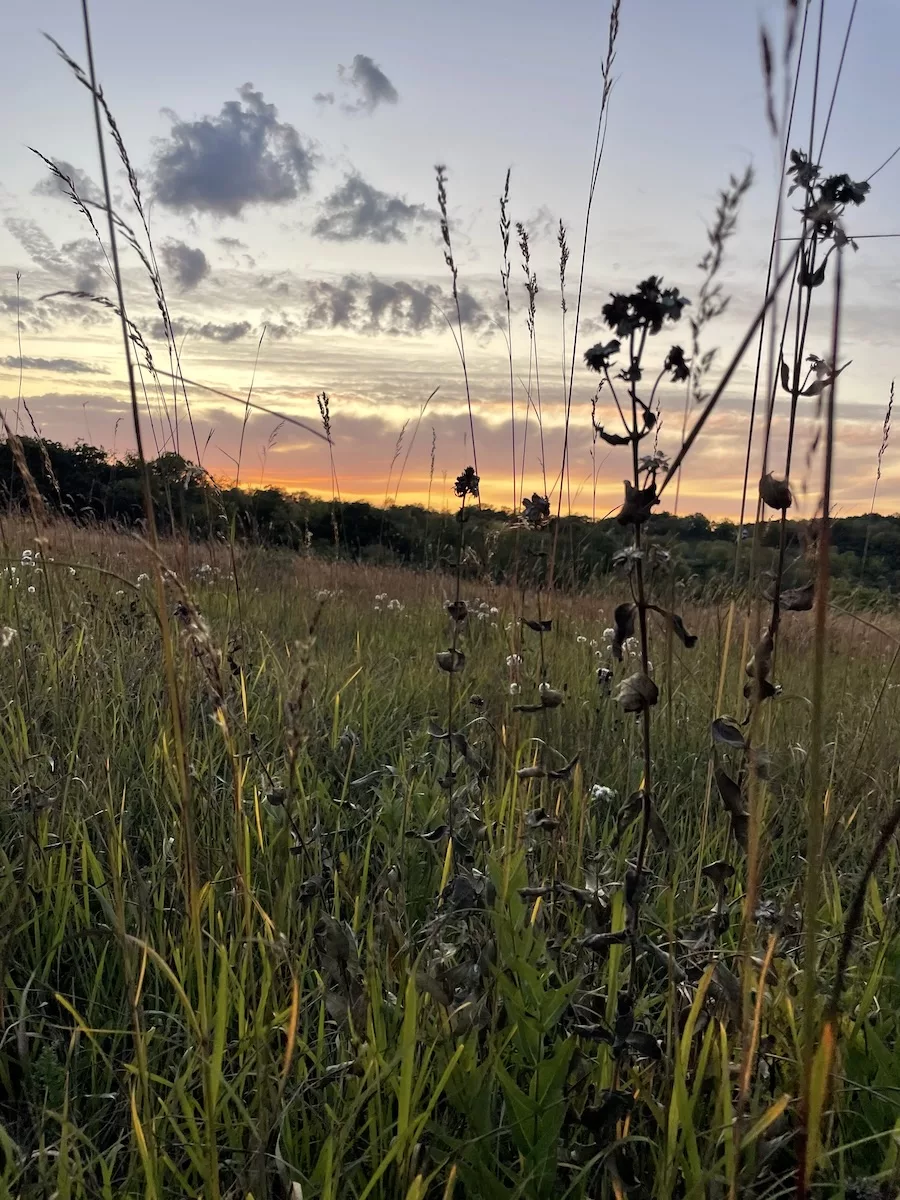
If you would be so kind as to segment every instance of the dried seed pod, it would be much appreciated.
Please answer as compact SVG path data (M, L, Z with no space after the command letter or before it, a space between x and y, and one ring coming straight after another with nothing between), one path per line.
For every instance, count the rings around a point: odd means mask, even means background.
M792 506L793 499L791 489L787 479L778 479L770 472L761 478L759 486L759 494L764 503L770 508L784 512Z
M616 700L621 704L624 711L638 713L650 708L657 703L659 692L657 685L650 677L642 672L637 672L622 681L617 689Z
M625 500L617 518L618 523L622 525L640 525L647 521L651 515L652 508L659 503L655 481L644 488L635 487L630 481L624 480Z
M446 604L446 610L451 620L459 624L465 623L468 614L468 607L466 601L462 600L454 600Z
M451 648L445 651L438 652L435 657L438 667L442 670L449 673L454 673L463 670L466 660L465 654L461 651L455 648Z

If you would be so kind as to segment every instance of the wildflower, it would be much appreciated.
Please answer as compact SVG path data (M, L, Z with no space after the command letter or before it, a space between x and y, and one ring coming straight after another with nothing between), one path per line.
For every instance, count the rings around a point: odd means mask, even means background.
M17 630L11 627L5 626L0 627L0 649L7 649L17 635Z
M464 499L467 494L477 498L479 494L480 477L475 472L474 468L469 466L459 475L455 481L454 488L455 493L459 498Z
M511 682L509 685L509 695L517 695L520 691L520 687L519 683L515 682Z
M325 600L330 597L331 593L328 589L320 589L316 594L316 600L320 602Z
M404 606L399 599L392 599L388 602L387 609L395 611L403 611Z
M149 582L149 575L146 573L142 573L137 577L136 584L139 586L144 583Z
M551 689L549 682L543 680L539 685L539 692L544 693L549 692Z
M478 606L481 611L488 612L490 611L490 607L489 602L483 601Z
M545 528L549 524L550 516L550 503L548 498L536 492L528 499L522 499L523 510L522 518L526 524L535 529Z
M511 654L506 659L506 664L508 668L515 669L523 664L523 660L521 656L517 654Z
M580 644L587 644L587 638L582 635L578 635L576 638L576 642Z
M496 606L491 606L489 610L490 615L494 616L499 614L499 610Z
M379 612L381 611L382 607L380 604L375 604L374 607L374 611Z
M585 352L584 359L587 366L594 371L601 372L610 366L611 358L620 350L620 342L614 339L606 344L597 344Z
M664 370L671 372L671 378L673 382L682 382L688 379L690 374L690 364L685 360L684 351L681 347L676 345L671 348L664 362Z
M623 643L623 648L626 652L631 654L638 653L640 649L640 644L638 639L632 636L625 639Z
M31 585L30 585L27 590L29 594L35 594L36 590L35 586Z
M388 597L388 592L383 592L375 595L375 600L379 602L386 600Z
M615 629L610 627L603 629L602 638L607 644L612 643L615 637Z
M483 622L483 621L487 620L489 614L483 611L479 611L476 615L478 620Z
M589 644L591 648L595 648L599 645L596 639L590 639L590 640Z
M115 591L115 597L120 598L125 596L124 590L120 589ZM32 590L34 589L29 589Z
M69 567L68 570L69 575L73 577L76 575L76 571L74 567Z
M590 795L593 800L608 803L613 801L616 797L616 792L612 789L604 785L596 784L590 788Z

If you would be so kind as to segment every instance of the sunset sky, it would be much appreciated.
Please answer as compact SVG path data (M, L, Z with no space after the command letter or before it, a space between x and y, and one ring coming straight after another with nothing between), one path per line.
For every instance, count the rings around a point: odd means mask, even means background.
M479 467L489 502L512 503L510 405L497 204L510 167L510 216L528 228L539 287L536 328L548 487L559 473L564 391L556 226L563 219L570 244L566 362L569 354L609 13L608 3L460 0L452 7L414 0L344 0L339 4L221 0L93 0L97 69L139 179L187 377L237 395L248 392L264 325L252 396L259 403L316 425L316 393L330 395L336 471L343 497L426 499L434 438L433 504L445 503L453 477L473 459L462 371L447 321L452 304L438 225L434 164L446 163L453 244L467 319L465 333ZM582 365L581 351L606 336L598 319L607 295L655 272L693 298L717 195L731 173L756 172L722 276L732 305L703 338L724 364L762 300L780 157L767 126L759 47L761 23L780 45L785 0L624 0L607 136L590 231L573 403L572 505L601 515L616 504L627 453L598 446L596 500L592 485L591 406L596 380ZM41 33L52 34L79 63L86 59L76 0L35 0L3 8L5 121L0 133L0 401L10 422L31 431L20 393L43 436L65 442L81 438L120 454L134 447L119 327L99 305L43 296L60 289L114 295L102 247L29 146L58 163L91 200L100 179L89 97ZM863 239L848 257L840 361L853 360L840 380L836 508L841 514L868 509L890 380L900 372L900 238ZM895 0L861 0L822 157L826 170L865 180L900 145L900 7ZM678 509L733 517L739 505L753 360L750 354L688 461ZM328 492L332 477L325 443L268 415L253 414L246 429L241 481ZM223 481L234 481L242 407L191 388L195 432L179 424L178 445ZM900 154L872 180L872 194L847 224L850 235L899 234ZM524 278L519 253L511 246L517 464L521 468L529 375ZM127 308L163 367L168 359L148 278L133 253L122 247ZM852 0L827 5L822 44L823 112L829 102ZM143 432L150 452L173 448L170 421L148 379ZM812 407L801 414L795 486L810 479L805 511L815 507L816 466L806 464L815 426ZM663 390L660 447L673 455L680 443L684 390ZM877 505L883 512L900 510L900 448L888 447ZM525 487L543 492L540 437L532 410L525 453ZM826 289L808 347L824 357L831 353ZM799 89L796 143L808 144L811 72ZM126 222L135 222L122 169L115 159L114 198ZM658 345L660 362L672 340L691 343L686 322ZM784 419L775 423L774 462L783 454Z

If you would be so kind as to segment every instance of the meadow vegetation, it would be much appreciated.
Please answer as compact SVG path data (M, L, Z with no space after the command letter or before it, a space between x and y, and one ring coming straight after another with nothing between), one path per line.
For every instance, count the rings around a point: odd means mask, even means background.
M268 538L251 505L178 456L150 462L144 450L137 378L188 391L171 336L172 372L161 370L129 316L117 248L137 254L151 281L165 330L172 329L138 181L95 74L86 4L87 68L64 56L94 107L106 205L88 205L51 163L110 254L114 297L76 296L117 315L128 369L137 453L120 469L6 429L8 509L0 524L0 778L0 1196L311 1200L575 1200L657 1198L897 1197L900 1181L896 1043L900 1006L898 775L900 617L860 591L892 528L863 518L845 589L832 586L843 562L831 504L848 212L864 203L870 184L822 168L825 131L792 129L801 57L825 6L787 2L782 40L762 35L767 109L796 213L775 206L770 266L757 313L730 359L720 364L709 337L727 303L718 275L751 175L731 179L719 198L695 300L652 273L602 307L605 339L588 348L577 341L585 262L570 306L568 231L559 229L563 356L570 352L562 463L532 491L515 425L512 317L509 326L514 515L483 508L446 169L436 169L440 229L468 407L472 463L460 463L453 508L420 536L433 558L387 566L354 548L337 478L311 524L286 518L291 537ZM757 353L742 514L709 578L685 568L693 536L660 506L677 503L681 468L746 354ZM574 373L595 373L592 443L622 448L630 476L612 522L564 517ZM798 415L813 420L817 515L795 522L792 476ZM543 446L533 271L526 228L514 226L526 282L531 436ZM613 0L586 225L599 178L621 7ZM56 464L102 477L106 504L124 482L133 509L113 515L57 477ZM684 386L683 433L667 454L658 443L661 382ZM109 138L128 173L133 223L112 208L105 148ZM500 205L501 285L508 302L513 238L508 175ZM575 534L607 555L578 578ZM323 456L333 439L330 399L319 395ZM826 313L827 346L809 344L814 310ZM775 408L789 416L784 456L772 437Z

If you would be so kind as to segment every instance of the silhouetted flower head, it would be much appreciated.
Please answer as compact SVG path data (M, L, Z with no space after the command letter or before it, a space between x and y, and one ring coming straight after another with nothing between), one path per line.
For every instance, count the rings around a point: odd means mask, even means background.
M479 494L480 477L475 472L474 468L469 466L457 478L454 486L455 494L460 498L464 498L467 494L477 498Z
M665 360L664 367L670 374L672 381L677 383L687 380L690 374L690 367L685 358L684 351L681 346L675 345L670 350Z

